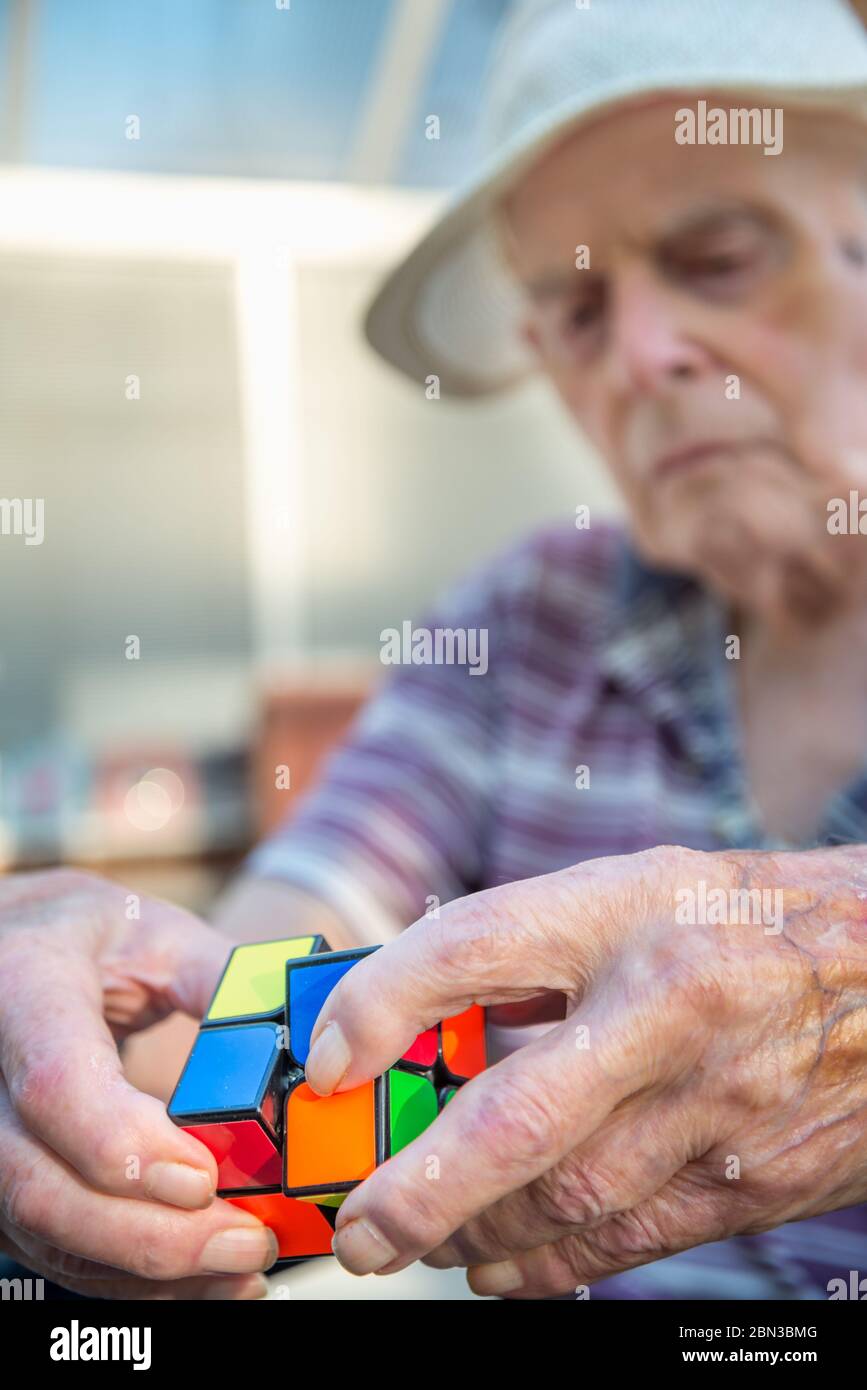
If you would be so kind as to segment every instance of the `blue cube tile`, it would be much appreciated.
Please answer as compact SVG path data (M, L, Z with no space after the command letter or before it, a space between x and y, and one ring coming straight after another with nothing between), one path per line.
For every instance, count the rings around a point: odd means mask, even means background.
M290 1059L299 1067L305 1067L309 1055L311 1034L322 1006L333 988L352 967L379 947L369 947L349 951L328 953L300 960L288 961L286 969L286 1019Z
M257 1111L271 1087L281 1059L279 1027L268 1023L204 1029L200 1031L170 1104L171 1118Z

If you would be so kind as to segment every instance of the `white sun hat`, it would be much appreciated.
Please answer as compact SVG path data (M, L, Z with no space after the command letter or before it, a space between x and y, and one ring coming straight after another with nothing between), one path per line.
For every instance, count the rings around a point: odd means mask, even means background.
M481 126L486 159L479 174L379 288L364 318L367 341L388 361L419 383L437 375L442 394L476 396L503 389L523 379L534 365L516 330L520 299L496 252L490 212L511 184L567 130L594 119L614 106L663 92L700 94L723 91L762 95L766 104L830 107L867 119L867 32L847 0L588 0L533 0L518 0L497 43L490 69Z

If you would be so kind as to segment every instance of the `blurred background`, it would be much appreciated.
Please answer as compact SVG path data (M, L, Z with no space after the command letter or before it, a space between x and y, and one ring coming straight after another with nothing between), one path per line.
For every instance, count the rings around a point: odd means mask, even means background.
M2 419L2 499L44 499L44 541L0 534L0 861L6 868L73 860L202 910L252 842L286 813L379 677L380 630L421 619L428 599L538 521L572 516L579 502L609 512L616 503L596 464L541 385L481 405L432 401L373 357L362 341L358 317L376 281L473 167L479 85L509 0L150 0L145 6L106 0L0 0L0 415ZM431 114L439 118L439 139L429 139Z

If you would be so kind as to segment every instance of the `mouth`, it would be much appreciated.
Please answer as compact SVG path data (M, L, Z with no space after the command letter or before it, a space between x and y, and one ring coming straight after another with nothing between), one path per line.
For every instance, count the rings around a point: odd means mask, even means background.
M732 457L737 451L737 446L733 443L721 441L709 441L683 447L660 456L654 460L651 471L655 478L660 478L683 474L724 457Z

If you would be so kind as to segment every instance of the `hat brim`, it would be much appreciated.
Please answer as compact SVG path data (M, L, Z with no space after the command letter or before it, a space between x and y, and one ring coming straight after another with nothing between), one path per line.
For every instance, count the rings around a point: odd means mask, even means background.
M733 92L746 97L760 95L777 105L831 111L867 123L867 89L863 86L775 86L714 78L688 83L681 74L668 85L656 75L652 84L642 88L633 78L621 91L613 88L591 104L581 97L550 114L495 157L379 286L363 318L364 336L378 354L404 374L422 384L436 376L441 394L471 398L508 390L534 371L534 361L516 331L522 302L496 251L491 212L510 187L565 134L598 120L616 108L663 95Z

